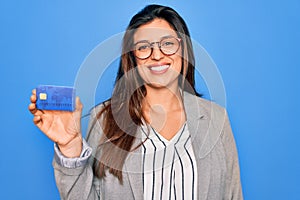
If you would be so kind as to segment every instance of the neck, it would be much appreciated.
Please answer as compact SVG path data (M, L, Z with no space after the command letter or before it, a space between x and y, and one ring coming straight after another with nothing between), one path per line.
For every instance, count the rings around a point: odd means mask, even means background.
M173 87L169 87L155 88L146 85L147 94L144 100L143 105L143 110L146 111L156 107L163 107L165 111L170 111L182 108L182 101L180 91L178 85L177 85Z
M147 123L149 124L157 130L158 130L161 135L166 138L169 139L173 137L186 120L182 97L178 86L176 87L152 88L146 85L147 94L142 104L142 108L143 116Z

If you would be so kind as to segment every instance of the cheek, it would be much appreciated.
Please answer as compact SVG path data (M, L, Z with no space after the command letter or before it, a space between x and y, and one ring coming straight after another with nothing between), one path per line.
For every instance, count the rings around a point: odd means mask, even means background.
M136 63L137 66L136 67L137 69L139 74L141 75L146 72L144 72L144 67L142 67L146 64L145 61L141 60L137 60Z
M146 64L145 61L146 60L142 60L136 59L136 62L137 66L135 67L140 67Z
M137 60L136 64L137 62L137 66L135 67L137 67L137 71L140 76L144 81L146 77L146 72L147 74L146 69L144 66L143 68L144 62L138 62Z
M182 57L178 55L174 58L173 66L174 70L176 70L179 74L181 72L182 64Z
M181 72L183 59L182 55L183 51L182 53L182 48L180 47L178 51L171 57L173 61L173 66L174 70L175 70L179 73Z

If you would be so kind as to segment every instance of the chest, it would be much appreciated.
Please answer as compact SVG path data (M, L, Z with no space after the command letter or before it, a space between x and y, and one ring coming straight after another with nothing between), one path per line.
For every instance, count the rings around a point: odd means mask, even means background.
M185 115L182 109L175 110L171 112L165 112L163 109L158 111L154 111L146 113L146 118L149 123L162 137L168 140L170 140L174 137L184 124L186 120L186 119Z
M99 190L104 199L122 199L125 195L127 199L145 199L145 197L160 196L166 195L175 194L173 189L178 186L176 184L176 176L179 181L182 176L182 167L187 169L186 165L181 165L182 160L180 161L175 149L165 149L163 144L154 146L150 140L145 147L147 148L145 153L145 149L142 145L136 151L129 154L123 169L123 184L120 184L116 178L108 173L104 179L98 182L99 186ZM217 197L213 199L220 199L226 189L227 170L225 150L221 142L217 142L215 146L209 154L203 158L199 158L199 152L197 150L202 148L196 148L194 147L200 143L195 137L195 140L191 140L189 147L194 150L196 174L194 174L194 183L195 183L194 192L197 196L197 199L210 199L210 197ZM166 184L161 184L169 178L168 189L166 193L161 193L161 189L166 190ZM178 146L177 150L179 155L184 148L184 146ZM177 160L173 165L173 175L171 170L173 157L175 155L174 159ZM188 189L180 189L180 194ZM185 174L189 177L193 177L191 174ZM190 159L186 153L186 160ZM148 156L146 162L146 154L149 153ZM165 163L163 163L163 157L165 157ZM153 186L153 182L159 183ZM171 177L173 181L169 181ZM174 188L170 189L170 185ZM183 158L182 154L180 158ZM148 188L146 192L145 188ZM153 161L155 156L155 161Z
M169 199L174 199L178 198L190 200L196 199L197 195L197 167L194 152L191 143L191 138L185 123L184 125L171 140L167 140L153 129L151 129L147 139L142 146L142 174L144 200L156 199L160 199L164 200Z

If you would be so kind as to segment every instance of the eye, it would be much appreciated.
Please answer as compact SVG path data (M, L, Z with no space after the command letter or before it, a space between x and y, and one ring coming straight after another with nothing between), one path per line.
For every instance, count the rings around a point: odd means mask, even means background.
M136 50L141 51L145 51L149 49L150 47L151 49L150 44L146 43L140 43L136 45Z
M171 47L175 45L174 41L172 40L166 40L162 41L162 42L161 46L166 47Z

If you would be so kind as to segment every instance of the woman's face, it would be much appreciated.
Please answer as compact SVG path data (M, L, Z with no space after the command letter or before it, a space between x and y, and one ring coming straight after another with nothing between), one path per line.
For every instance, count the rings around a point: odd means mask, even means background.
M162 19L154 19L154 20L146 24L139 27L136 31L134 35L134 40L135 48L134 53L136 57L136 60L139 74L143 79L147 87L148 86L157 88L166 87L178 87L178 79L182 66L182 60L180 40L177 35L177 34L169 24L168 22ZM152 50L149 48L149 44L151 44ZM160 41L161 51L159 45Z

